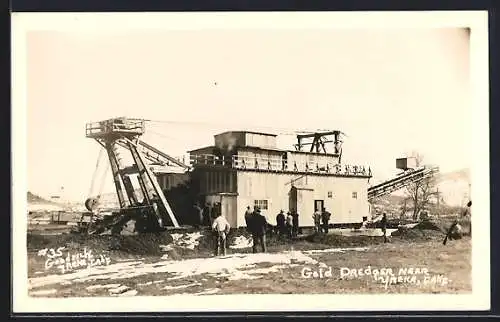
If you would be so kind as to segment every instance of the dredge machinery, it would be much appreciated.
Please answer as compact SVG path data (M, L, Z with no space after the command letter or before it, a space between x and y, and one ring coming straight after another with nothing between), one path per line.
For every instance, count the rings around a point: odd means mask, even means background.
M107 164L112 173L118 204L105 214L101 206L100 193L93 195L89 192L89 197L84 203L88 211L82 215L78 231L90 234L99 234L109 230L112 234L120 234L130 222L134 222L134 231L138 233L163 231L170 227L179 228L179 223L157 179L157 173L163 167L169 167L171 172L173 167L182 172L190 172L192 167L176 159L140 139L145 132L145 120L121 117L86 124L86 137L93 139L102 147L100 157L107 153L108 160ZM429 177L440 171L437 167L419 167L408 164L408 159L397 159L397 167L404 171L394 178L368 188L368 199L371 203L377 198ZM340 137L343 133L339 131L329 131L331 132L312 133L297 135L298 142L294 147L300 152L304 146L310 145L310 152L326 153L325 144L330 142L334 143L335 152L340 158L342 154L342 141ZM123 159L124 151L131 159L131 164L126 165ZM333 134L333 140L326 137ZM94 186L95 175L91 185ZM304 141L312 138L311 142Z
M391 193L395 191L403 188L413 183L421 181L434 175L439 172L439 168L437 167L422 166L414 169L408 169L396 177L373 186L368 189L368 198L370 201L383 196Z
M154 165L176 167L182 171L187 171L189 167L180 161L164 153L143 141L139 138L145 133L145 121L141 119L133 119L121 117L86 124L86 137L93 139L101 145L108 157L118 201L119 207L112 210L109 215L104 215L99 211L100 195L88 198L85 202L85 206L89 212L83 214L80 227L80 233L83 229L88 234L100 233L110 230L112 234L120 234L123 228L130 222L134 221L134 229L137 233L165 231L167 226L179 227L179 223L156 178ZM124 164L122 156L124 151L130 153L132 164L128 165ZM83 219L89 217L88 221Z

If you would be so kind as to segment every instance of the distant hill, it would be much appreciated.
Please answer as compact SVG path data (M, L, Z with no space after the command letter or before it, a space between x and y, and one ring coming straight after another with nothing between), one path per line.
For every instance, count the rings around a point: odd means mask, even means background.
M27 199L28 203L46 203L55 204L54 202L47 200L29 191L27 193Z
M65 208L62 204L55 202L47 200L44 198L40 197L40 196L28 191L27 194L28 210L29 212L50 211L57 211L62 210Z

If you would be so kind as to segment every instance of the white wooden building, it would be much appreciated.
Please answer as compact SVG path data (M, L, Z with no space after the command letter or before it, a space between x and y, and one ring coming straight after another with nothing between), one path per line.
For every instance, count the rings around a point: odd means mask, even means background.
M270 223L276 224L275 219L280 210L288 211L295 208L299 214L299 226L304 227L313 226L313 214L315 210L324 208L332 213L331 223L340 225L359 223L370 216L369 205L367 195L368 183L371 173L368 167L341 165L339 155L335 154L286 150L277 149L276 135L256 132L238 131L215 135L214 145L190 151L190 160L194 169L191 174L191 178L200 200L205 203L220 203L222 212L233 227L245 226L244 214L247 206L259 206Z

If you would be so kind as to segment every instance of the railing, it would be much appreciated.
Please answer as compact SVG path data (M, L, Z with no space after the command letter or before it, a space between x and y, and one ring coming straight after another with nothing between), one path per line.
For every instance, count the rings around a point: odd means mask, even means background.
M143 120L134 119L116 118L118 119L104 120L106 121L87 123L86 126L86 136L90 137L107 134L115 132L124 133L139 134L143 134L145 130L145 125Z
M228 167L237 169L256 170L268 171L301 172L332 174L350 176L372 176L371 168L357 165L342 165L331 162L304 162L288 161L283 159L259 157L236 156L226 157L222 156L220 157L208 154L190 155L190 162L191 166L199 166L199 165Z

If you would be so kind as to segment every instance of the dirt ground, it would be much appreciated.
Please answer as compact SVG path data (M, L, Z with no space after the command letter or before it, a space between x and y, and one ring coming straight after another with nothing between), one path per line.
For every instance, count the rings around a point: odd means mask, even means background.
M382 237L351 237L332 235L314 235L291 241L269 238L267 253L252 254L251 244L235 243L239 237L240 242L251 241L245 233L233 233L228 237L229 247L226 256L213 257L213 239L208 232L194 232L187 234L136 236L123 236L118 239L107 236L86 237L71 235L42 236L35 234L28 235L28 283L30 296L58 297L168 295L186 293L199 295L208 294L293 294L398 293L471 293L471 244L469 236L442 244L444 236L442 229L423 227L390 238L389 243L384 243ZM83 265L71 267L60 260L75 263L73 256ZM92 267L84 266L91 262L88 254L92 253Z

